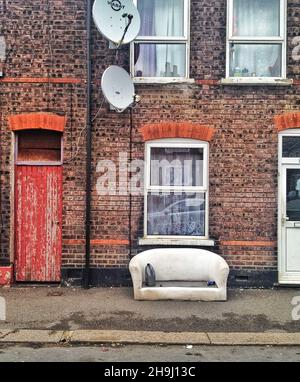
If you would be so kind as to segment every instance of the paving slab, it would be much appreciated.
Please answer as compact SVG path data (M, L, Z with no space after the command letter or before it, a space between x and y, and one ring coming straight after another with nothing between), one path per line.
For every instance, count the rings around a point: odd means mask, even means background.
M59 343L63 337L64 332L62 331L35 330L0 330L0 343L33 343L50 344L54 343L55 345Z
M138 344L190 344L209 345L210 341L206 333L195 333L191 332L179 333L170 333L150 331L119 331L79 330L75 330L70 339L70 343L115 343Z
M298 332L296 333L207 333L211 345L248 345L246 346L255 345L268 345L272 346L279 345L285 346L290 345L297 346L295 345L300 345L300 333Z

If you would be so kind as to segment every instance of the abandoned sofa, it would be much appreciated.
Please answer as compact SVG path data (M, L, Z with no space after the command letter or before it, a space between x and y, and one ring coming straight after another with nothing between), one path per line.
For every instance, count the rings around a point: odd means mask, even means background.
M166 248L145 251L137 255L131 260L129 268L133 282L134 294L135 300L178 300L201 301L227 301L227 282L229 271L228 265L224 259L215 253L206 250L198 249L178 249ZM145 270L148 264L151 264L155 272L155 286L149 287L145 285Z

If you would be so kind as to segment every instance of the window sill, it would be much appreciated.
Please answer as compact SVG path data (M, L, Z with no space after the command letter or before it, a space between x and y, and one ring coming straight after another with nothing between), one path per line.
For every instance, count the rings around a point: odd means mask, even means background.
M133 80L134 84L147 84L151 85L162 84L194 84L195 82L195 80L194 79L184 78L154 78L156 77L150 78L138 77L134 77Z
M207 239L187 238L164 238L146 237L144 238L140 238L139 241L139 245L142 246L162 245L163 246L194 246L209 247L213 247L215 244L214 240Z
M293 85L293 79L269 78L257 77L253 78L249 77L231 77L229 78L225 78L221 80L221 85L238 86L289 86Z

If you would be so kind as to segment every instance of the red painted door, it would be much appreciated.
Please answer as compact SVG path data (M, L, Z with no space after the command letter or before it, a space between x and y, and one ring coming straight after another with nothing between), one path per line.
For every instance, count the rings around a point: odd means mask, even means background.
M17 165L15 177L15 242L16 260L15 265L16 275L16 281L23 282L56 282L60 281L61 256L62 248L62 166L51 166Z

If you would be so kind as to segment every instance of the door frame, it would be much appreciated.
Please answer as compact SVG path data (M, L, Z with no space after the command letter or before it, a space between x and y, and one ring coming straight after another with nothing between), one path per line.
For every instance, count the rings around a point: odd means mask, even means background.
M300 272L299 275L299 280L295 280L295 274L291 273L289 276L286 272L286 250L285 235L283 225L283 219L285 219L286 213L286 170L290 168L300 169L300 158L283 158L282 151L283 136L296 136L300 137L300 128L298 129L293 129L285 130L279 133L278 138L278 207L278 284L300 284Z

